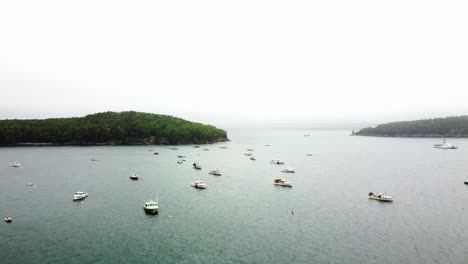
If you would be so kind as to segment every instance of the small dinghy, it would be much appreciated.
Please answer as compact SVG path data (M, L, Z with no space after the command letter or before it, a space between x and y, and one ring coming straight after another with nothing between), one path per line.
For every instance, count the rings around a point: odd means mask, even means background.
M270 163L272 164L276 164L281 165L279 164L284 164L284 161L279 159L274 159L273 161L272 159Z
M292 187L291 181L290 183L289 181L279 178L278 178L274 180L274 185L286 187Z
M197 163L193 163L193 168L198 170L202 169L201 165L200 165Z
M139 176L135 173L132 173L129 177L130 179L135 181L138 180L139 180Z

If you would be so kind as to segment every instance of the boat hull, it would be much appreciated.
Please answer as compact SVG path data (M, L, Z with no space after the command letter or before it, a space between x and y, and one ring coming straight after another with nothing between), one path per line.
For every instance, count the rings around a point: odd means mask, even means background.
M84 199L88 197L88 195L85 196L73 197L73 201L79 201Z
M277 186L287 187L291 187L293 186L289 184L275 183L273 184Z
M148 208L143 208L146 213L149 214L158 214L158 210L159 212L158 208L150 208L152 209Z
M374 197L370 196L369 199L371 199L383 202L393 202L393 200L391 199L382 198Z

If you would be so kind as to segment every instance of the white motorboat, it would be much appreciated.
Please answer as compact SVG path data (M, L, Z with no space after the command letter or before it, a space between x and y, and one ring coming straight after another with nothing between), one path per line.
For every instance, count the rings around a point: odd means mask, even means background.
M370 200L371 199L372 199L384 202L393 202L392 196L387 195L384 191L384 193L379 193L375 194L371 192L368 195Z
M275 160L271 160L271 164L284 164L284 161L279 159L273 159Z
M198 170L202 169L201 165L200 165L197 163L193 163L193 167L194 169L198 169Z
M222 174L221 175L221 170L217 168L217 169L209 171L209 174L217 176L221 176Z
M159 210L158 202L158 198L157 201L151 200L144 203L143 209L144 209L146 213L153 214L157 214Z
M295 170L291 168L284 168L286 169L282 169L281 172L290 173L295 173Z
M29 182L28 181L27 186L31 187L35 187L35 185L33 183Z
M195 181L194 184L193 182L191 186L197 188L202 189L206 189L207 185L204 181L200 180Z
M17 162L12 162L10 165L10 167L12 167L16 168L21 167L21 164Z
M84 198L88 197L88 193L82 192L75 192L73 196L73 200L75 201L84 199Z
M290 183L289 181L279 178L278 178L274 180L274 185L288 187L292 187L291 181Z
M132 173L129 177L130 179L135 181L138 180L139 180L139 176L135 173Z
M459 147L450 144L446 142L445 138L443 141L443 143L439 144L434 144L433 146L434 148L443 149L456 149Z

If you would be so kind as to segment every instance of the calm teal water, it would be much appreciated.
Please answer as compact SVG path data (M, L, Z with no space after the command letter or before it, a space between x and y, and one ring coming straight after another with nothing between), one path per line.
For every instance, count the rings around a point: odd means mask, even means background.
M350 137L348 130L282 128L227 128L231 142L203 146L199 149L181 145L177 151L161 146L101 147L42 147L0 148L0 217L13 216L14 223L0 223L1 248L1 263L380 263L468 263L468 187L462 183L468 178L468 139L452 139L448 142L459 146L458 150L440 150L431 148L440 139L410 139ZM155 197L159 193L160 214L156 216L145 215L142 207L144 201ZM395 203L382 203L367 200L368 191L385 191L394 196ZM274 158L284 159L286 166L296 168L296 174L282 174L280 165L268 164ZM282 188L271 185L274 177L283 177L293 181L293 188ZM74 191L87 191L89 196L83 203L71 201ZM198 179L204 179L209 187L205 190L193 189L189 184ZM208 169L221 168L224 174L219 177L208 175ZM251 161L245 154L247 148L253 148L257 161ZM131 172L139 173L141 180L134 182L127 179ZM199 162L204 168L200 171L192 170L191 162ZM186 155L186 164L176 164L178 155ZM21 162L24 167L16 169L8 166L13 161ZM33 182L38 187L26 187L27 182ZM152 155L157 150L161 155Z

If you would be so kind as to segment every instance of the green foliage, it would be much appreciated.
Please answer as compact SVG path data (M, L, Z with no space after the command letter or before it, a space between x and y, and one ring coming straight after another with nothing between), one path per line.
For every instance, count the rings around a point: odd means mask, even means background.
M374 128L371 127L362 129L354 135L371 136L403 137L468 137L468 116L454 116L456 117L451 117L431 119L412 121L396 122L378 125Z
M128 111L129 112L107 112L94 114L79 118L61 118L38 120L0 120L0 144L7 145L11 144L32 143L77 144L192 144L198 144L209 143L227 140L227 135L225 131L212 126L191 122L171 116Z

